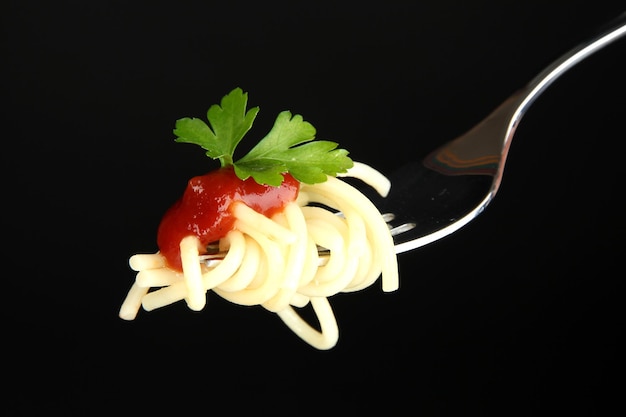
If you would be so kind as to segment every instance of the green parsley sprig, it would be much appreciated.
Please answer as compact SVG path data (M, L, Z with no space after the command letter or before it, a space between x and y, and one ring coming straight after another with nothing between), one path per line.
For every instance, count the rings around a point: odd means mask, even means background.
M237 146L246 133L250 130L259 111L259 107L247 108L248 95L239 88L235 88L221 100L220 104L213 104L206 113L210 126L199 118L183 118L176 121L174 132L177 142L197 144L205 150L208 157L219 160L222 167L233 165L237 176L243 180L251 177L260 184L279 186L283 180L283 174L288 172L300 182L312 184L326 181L327 175L335 176L339 173L343 173L354 165L345 149L337 149L337 142L315 140L316 129L300 115L285 111L279 113L269 133L247 154L238 160L234 160L234 153Z

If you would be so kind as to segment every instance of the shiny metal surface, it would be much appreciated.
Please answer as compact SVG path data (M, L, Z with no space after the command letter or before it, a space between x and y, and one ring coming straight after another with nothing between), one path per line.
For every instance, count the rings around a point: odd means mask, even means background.
M396 225L416 223L416 226L395 236L397 254L413 250L438 240L456 231L477 217L494 198L500 186L508 151L516 130L524 114L536 99L561 75L594 53L626 35L626 11L594 36L557 58L525 86L514 94L477 125L462 135L435 150L424 159L401 167L390 175L392 187L389 197L379 200L375 195L370 196L383 213L394 213Z

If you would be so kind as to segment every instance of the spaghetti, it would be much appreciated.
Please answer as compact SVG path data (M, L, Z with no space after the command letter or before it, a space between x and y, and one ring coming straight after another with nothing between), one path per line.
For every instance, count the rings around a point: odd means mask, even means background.
M219 250L226 255L218 262L203 264L199 239L195 236L187 236L180 241L181 272L168 268L161 253L133 255L129 261L130 267L137 272L135 280L121 306L119 316L126 320L134 320L140 308L149 311L183 300L192 311L205 308L207 290L211 290L228 301L242 305L259 305L276 314L300 338L317 349L329 349L336 345L338 338L337 322L327 298L339 293L358 291L371 285L381 276L383 292L395 291L399 286L397 260L390 231L381 214L371 201L357 189L341 179L329 176L326 182L314 184L301 184L297 199L269 218L257 212L241 202L235 202L232 208L236 220L233 228L219 242ZM358 178L384 196L389 192L390 184L386 177L367 165L355 162L353 167L343 176ZM296 310L310 304L316 316L320 330L307 323ZM320 256L319 248L324 248L328 254Z

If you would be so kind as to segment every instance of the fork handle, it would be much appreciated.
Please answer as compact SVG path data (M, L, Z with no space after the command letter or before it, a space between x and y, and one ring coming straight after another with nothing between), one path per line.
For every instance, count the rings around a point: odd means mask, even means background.
M520 119L524 112L541 93L565 72L589 56L625 35L626 35L626 10L610 22L604 25L593 35L562 55L550 64L529 82L524 89L525 93L525 99L519 104L517 117Z
M550 64L522 88L511 96L478 124L465 133L426 156L423 162L426 167L445 175L494 175L492 194L499 188L504 166L511 140L522 117L536 98L562 74L592 54L618 39L626 34L626 13L625 11L594 35L563 54Z

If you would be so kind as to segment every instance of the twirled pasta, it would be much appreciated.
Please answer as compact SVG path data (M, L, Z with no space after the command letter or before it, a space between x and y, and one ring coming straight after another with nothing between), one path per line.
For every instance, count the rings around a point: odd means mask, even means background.
M183 273L167 268L163 256L158 253L133 255L128 262L137 275L120 309L120 318L133 321L141 307L147 312L183 300L194 310L204 309L206 301L206 291L211 290L228 301L242 305L260 305L279 316L292 331L310 345L318 349L329 349L336 345L339 335L336 319L328 301L329 297L342 292L358 291L371 285L382 276L382 291L395 291L399 286L397 260L390 231L380 212L369 199L356 188L338 178L329 176L326 182L310 185L302 183L297 201L287 204L282 212L268 218L239 202L232 208L236 219L235 226L219 243L219 249L226 254L221 261L208 266L201 262L199 240L194 236L185 237L180 243ZM374 188L383 196L389 191L389 182L381 173L362 163L356 163L346 175L360 179ZM310 302L322 331L317 330L303 319L295 309L306 306ZM328 253L322 261L318 248L325 248Z

